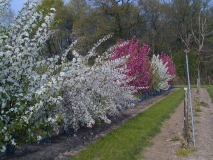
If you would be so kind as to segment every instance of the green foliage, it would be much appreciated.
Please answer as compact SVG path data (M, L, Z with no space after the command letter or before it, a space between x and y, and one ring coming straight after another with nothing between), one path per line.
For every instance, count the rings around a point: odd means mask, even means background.
M186 76L185 57L182 51L188 46L191 51L189 55L189 65L191 80L194 85L197 79L197 69L199 64L201 77L205 77L205 83L210 84L211 74L213 70L211 63L213 57L210 56L212 48L212 34L205 35L205 40L201 52L198 52L199 48L198 42L194 39L199 37L199 14L204 27L205 33L211 33L213 26L212 14L213 10L208 0L191 0L187 1L183 0L162 1L154 0L141 0L132 2L128 0L120 1L120 2L112 0L93 0L89 1L83 0L70 0L64 5L62 0L43 0L42 5L38 7L38 11L42 11L45 15L51 7L56 8L57 12L52 28L57 30L53 37L50 38L45 46L45 50L42 52L45 57L50 57L63 52L63 51L74 39L79 39L79 42L75 49L82 55L86 55L93 44L102 37L110 33L115 33L112 39L104 43L97 48L97 52L100 53L113 44L117 42L118 39L129 39L135 34L140 40L140 41L149 45L153 54L158 54L163 51L173 58L174 63L177 67L177 76L186 82Z
M68 46L72 43L73 39L72 39L73 19L72 13L70 13L69 9L66 5L65 7L63 0L43 0L41 5L37 7L37 11L42 13L44 16L48 14L51 8L55 8L56 10L56 14L54 20L54 21L51 25L51 30L55 30L52 33L52 34L46 42L43 48L40 52L41 55L46 58L49 57L55 57L53 56L62 54L67 47ZM34 30L35 30L38 28L36 27Z
M63 52L63 51L74 39L79 39L79 42L75 49L82 55L86 55L93 44L102 37L110 33L115 33L112 39L100 45L96 51L101 53L107 48L118 41L118 39L129 39L135 34L140 40L140 41L149 45L151 49L152 54L158 54L163 51L173 58L177 71L176 75L185 82L187 81L186 74L185 57L183 51L188 45L191 51L189 54L189 66L191 82L196 85L198 65L200 68L201 77L205 77L205 82L200 82L210 84L211 74L213 70L211 63L213 57L211 56L209 51L212 50L212 34L209 34L205 38L204 44L202 48L202 52L198 52L199 48L195 37L200 37L198 16L201 15L201 21L205 27L205 32L210 33L213 29L212 13L213 9L209 5L209 0L191 0L187 1L183 0L175 0L163 2L156 0L141 0L133 2L126 0L120 2L112 0L93 0L89 1L83 0L70 0L64 5L62 0L43 0L42 4L37 10L45 13L52 7L56 8L57 12L52 28L58 31L47 42L42 53L46 57L50 57Z
M40 10L45 17L48 13L49 13L51 8L55 8L56 10L55 20L52 25L54 26L52 27L56 26L57 23L59 23L62 16L63 10L64 8L63 7L64 3L63 5L63 0L43 0L41 5L37 7L37 11L39 12Z
M175 56L173 57L173 61L176 67L176 76L181 77L182 77L182 81L184 77L186 82L187 82L187 78L186 65L186 56L182 49L181 51L176 51L178 52L174 53ZM191 51L188 55L188 60L190 75L190 79L193 84L196 84L197 76L198 69L197 68L197 56L192 52L191 54Z
M118 2L111 0L107 1L103 1L100 3L97 1L92 1L90 5L85 2L85 0L81 0L79 1L75 0L71 0L68 5L72 11L76 18L74 24L74 31L78 37L81 37L81 42L78 47L78 51L83 55L86 53L92 44L105 35L110 33L114 33L113 39L103 44L98 52L100 52L114 43L120 38L129 39L137 32L139 32L142 25L142 19L139 15L139 11L137 7L129 2L130 1L124 2Z

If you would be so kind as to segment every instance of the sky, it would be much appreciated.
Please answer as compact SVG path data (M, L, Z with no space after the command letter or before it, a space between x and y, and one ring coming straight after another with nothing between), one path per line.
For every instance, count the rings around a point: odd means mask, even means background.
M14 13L18 13L18 11L22 8L23 4L25 1L26 0L12 0L11 3L11 8L16 12Z
M22 8L23 4L25 1L26 0L12 0L11 3L11 8L15 11L16 15L21 8ZM65 4L68 0L64 0Z

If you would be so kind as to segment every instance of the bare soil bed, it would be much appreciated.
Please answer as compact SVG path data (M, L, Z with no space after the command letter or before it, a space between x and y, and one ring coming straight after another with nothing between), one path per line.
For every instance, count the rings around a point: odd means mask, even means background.
M181 141L171 141L172 137L176 136L177 137L183 137L184 115L183 117L184 109L184 102L177 108L176 112L172 114L171 118L164 122L160 133L155 136L153 140L154 144L143 152L146 160L202 160L213 160L213 105L210 97L206 89L201 89L200 92L199 101L202 102L202 101L208 104L208 107L201 106L202 112L195 112L196 116L194 116L195 127L196 147L197 151L192 152L187 156L177 156L176 153L177 150L181 149ZM195 89L192 90L193 96L195 92Z
M143 102L137 103L135 107L120 111L120 114L115 117L111 117L111 124L104 124L96 125L92 128L81 128L76 134L72 131L69 132L69 134L60 135L52 137L51 138L51 143L48 143L44 145L32 144L26 145L16 150L16 152L12 155L11 155L6 159L21 160L54 160L61 159L65 160L74 155L78 153L89 145L93 143L114 129L115 129L121 125L126 121L130 119L148 108L152 105L176 90L178 90L174 88L155 97L144 100Z

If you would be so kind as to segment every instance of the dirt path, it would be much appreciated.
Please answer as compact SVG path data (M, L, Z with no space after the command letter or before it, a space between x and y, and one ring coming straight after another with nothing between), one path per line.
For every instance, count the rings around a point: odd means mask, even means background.
M76 134L72 131L69 132L69 134L56 136L51 138L51 143L50 143L43 145L33 144L24 146L16 151L14 155L12 155L7 159L20 160L56 160L60 159L65 160L69 157L78 153L89 145L93 143L114 129L118 127L128 120L151 106L155 103L159 101L177 89L175 88L155 97L147 99L146 100L142 102L137 104L136 107L130 108L125 110L121 110L120 114L115 117L111 117L111 124L106 124L96 125L92 128L91 129L85 128L81 128Z
M183 123L184 121L183 116L184 110L184 106L183 102L177 109L176 112L171 115L171 118L164 122L163 126L160 133L153 138L154 145L146 149L144 153L145 157L144 159L149 160L213 160L213 104L211 103L211 99L206 89L201 89L200 92L200 102L204 102L208 104L210 106L208 107L201 106L201 108L202 112L196 112L198 116L194 116L195 125L196 145L197 151L191 152L188 157L185 157L177 156L175 152L181 148L181 142L179 141L171 141L172 137L182 137L183 131ZM195 93L195 89L193 89L192 93Z

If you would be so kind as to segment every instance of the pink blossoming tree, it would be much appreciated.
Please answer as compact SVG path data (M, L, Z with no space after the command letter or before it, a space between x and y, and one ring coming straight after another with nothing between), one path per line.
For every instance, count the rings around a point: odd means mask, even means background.
M139 47L139 43L135 36L128 42L120 40L119 42L119 46L111 53L111 60L113 60L126 56L127 60L127 71L126 69L125 73L127 76L132 78L132 80L128 81L127 84L131 86L133 86L137 88L137 92L144 94L151 90L154 82L151 78L152 72L153 71L148 55L149 57L150 50L149 46L147 44L143 44L143 45L140 49Z
M176 69L174 64L173 63L172 58L163 52L162 52L159 57L159 59L162 59L164 65L165 63L167 68L168 68L167 73L168 74L172 76L173 78L175 75ZM173 79L172 79L168 81L169 85L171 85L173 81Z

